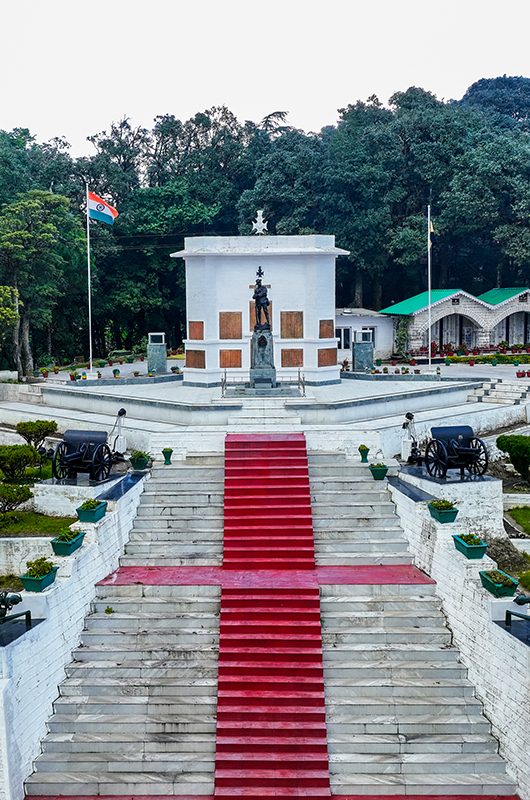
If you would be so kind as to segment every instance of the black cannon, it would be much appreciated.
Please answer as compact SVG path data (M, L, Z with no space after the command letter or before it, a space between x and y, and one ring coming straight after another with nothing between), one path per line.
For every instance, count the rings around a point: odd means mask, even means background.
M67 430L64 434L63 439L57 446L52 459L52 471L54 478L59 480L76 478L78 472L89 473L90 480L97 481L106 480L109 476L114 459L113 455L107 443L107 432L101 431Z
M482 476L486 472L489 461L486 447L483 441L475 436L473 429L469 426L431 427L431 434L432 438L427 444L423 460L430 477L445 478L448 469L460 468L461 478L464 478L465 471L474 476Z

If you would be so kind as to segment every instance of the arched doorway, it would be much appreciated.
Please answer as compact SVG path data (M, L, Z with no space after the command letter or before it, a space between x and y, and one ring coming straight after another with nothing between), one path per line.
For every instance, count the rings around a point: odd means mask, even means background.
M430 340L436 342L438 346L451 344L456 347L463 345L469 348L477 347L479 343L479 334L482 329L482 327L469 317L462 314L455 313L442 316L432 325ZM428 347L429 343L429 334L428 329L424 329L422 336L422 347Z

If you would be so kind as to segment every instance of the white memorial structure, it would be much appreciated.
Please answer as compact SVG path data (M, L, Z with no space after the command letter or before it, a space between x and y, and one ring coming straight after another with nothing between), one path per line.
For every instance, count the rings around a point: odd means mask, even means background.
M263 270L262 284L267 288L274 349L274 358L278 379L297 378L300 370L308 384L334 383L340 381L335 332L335 257L348 252L335 246L334 236L326 235L198 237L185 238L185 249L171 255L186 259L186 293L188 336L186 340L186 366L184 370L184 381L191 384L210 386L219 384L226 370L228 379L249 380L250 343L255 321L253 294L258 268Z

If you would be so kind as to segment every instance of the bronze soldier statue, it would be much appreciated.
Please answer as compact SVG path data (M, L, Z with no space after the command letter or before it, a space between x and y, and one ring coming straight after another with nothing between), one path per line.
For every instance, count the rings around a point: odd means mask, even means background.
M253 295L253 299L255 302L255 318L256 322L255 326L255 330L270 330L270 321L268 309L270 302L267 295L267 288L262 285L261 277L256 279L255 289ZM265 324L262 324L262 311L265 318Z

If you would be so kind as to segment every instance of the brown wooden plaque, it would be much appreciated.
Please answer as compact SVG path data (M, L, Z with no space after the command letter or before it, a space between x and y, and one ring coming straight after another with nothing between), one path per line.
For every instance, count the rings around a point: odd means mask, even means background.
M337 364L337 348L323 348L318 350L318 367L333 366Z
M242 339L242 313L238 311L234 312L224 311L226 312L219 312L219 339Z
M189 321L188 325L189 331L189 338L192 340L204 340L204 321Z
M298 349L286 348L281 350L281 367L303 367L303 349Z
M185 354L186 358L185 365L187 367L199 369L205 369L205 350L186 350Z
M220 368L240 368L242 365L242 350L219 350Z
M280 311L280 334L282 339L299 339L303 338L303 311Z
M334 320L319 320L319 338L323 339L328 338L334 338Z

